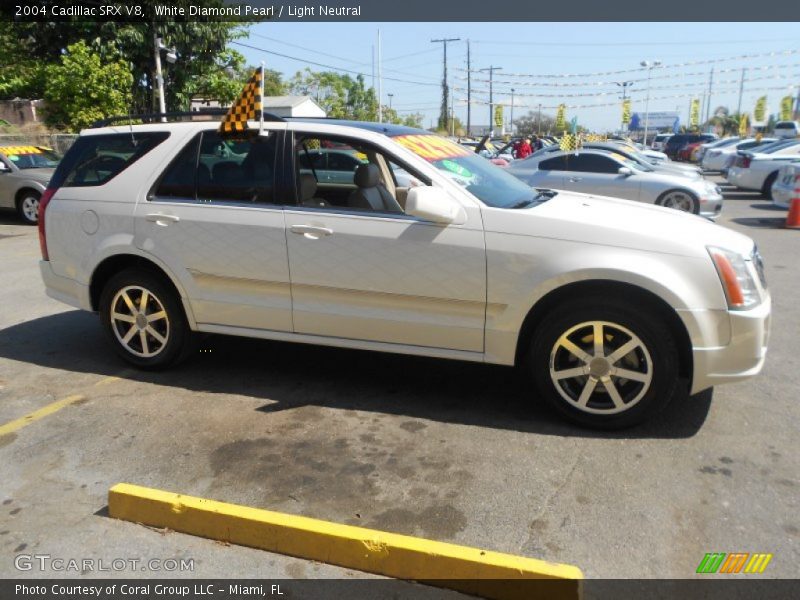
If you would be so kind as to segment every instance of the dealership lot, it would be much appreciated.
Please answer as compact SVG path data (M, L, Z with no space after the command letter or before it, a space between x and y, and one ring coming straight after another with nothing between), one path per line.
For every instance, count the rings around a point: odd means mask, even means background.
M327 348L218 337L204 338L195 357L169 372L146 373L127 368L111 353L95 316L71 309L45 297L38 273L39 248L35 229L19 224L11 214L0 214L0 426L64 398L75 397L67 406L0 438L0 573L4 577L57 576L63 573L16 570L13 557L26 553L83 559L193 559L194 571L148 572L153 576L237 577L349 577L360 573L115 521L105 516L106 492L115 483L126 482L245 505L574 564L590 577L690 577L706 552L766 552L775 554L764 576L792 577L800 556L798 508L797 391L800 387L799 232L780 229L786 214L759 196L723 186L726 202L718 222L754 237L765 259L775 315L765 371L755 379L690 398L677 396L662 417L640 429L603 434L572 427L532 400L525 382L507 368ZM132 576L130 569L101 575Z

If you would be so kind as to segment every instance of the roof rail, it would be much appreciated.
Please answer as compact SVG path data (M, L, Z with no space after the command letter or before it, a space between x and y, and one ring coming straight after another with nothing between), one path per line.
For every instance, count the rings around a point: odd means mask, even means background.
M138 120L144 123L150 123L159 122L163 119L173 120L177 121L181 118L211 116L221 117L228 113L228 109L222 108L209 108L196 111L187 111L156 113L147 113L123 115L118 115L99 120L93 123L90 128L95 128L104 127L114 123L125 121ZM264 121L281 122L286 121L282 117L269 113L263 113Z

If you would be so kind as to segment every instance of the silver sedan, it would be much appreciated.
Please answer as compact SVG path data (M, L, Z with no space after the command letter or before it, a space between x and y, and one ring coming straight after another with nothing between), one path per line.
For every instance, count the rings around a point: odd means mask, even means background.
M508 168L509 172L533 187L561 189L633 200L672 208L714 219L721 211L723 199L719 187L703 179L693 179L660 171L624 157L618 153L599 150L583 150L576 152L562 152L531 157L511 164Z

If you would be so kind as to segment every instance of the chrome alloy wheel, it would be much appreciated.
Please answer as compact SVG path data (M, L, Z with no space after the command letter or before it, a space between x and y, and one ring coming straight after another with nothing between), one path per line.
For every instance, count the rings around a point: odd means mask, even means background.
M36 195L32 194L25 194L20 202L20 209L25 219L31 223L36 223L38 220L38 215L40 202L40 198Z
M653 374L653 365L649 351L640 338L623 326L608 321L587 321L571 327L558 338L550 353L549 374L558 393L574 407L587 413L609 415L624 412L637 404L650 388Z
M168 316L161 301L151 292L140 286L127 286L116 293L110 305L110 320L112 329L117 339L127 351L136 356L144 358L154 357L162 351L168 342L170 331L170 324Z
M671 208L686 212L693 213L694 211L694 198L686 192L676 190L671 192L670 192L663 198L662 203L663 207Z

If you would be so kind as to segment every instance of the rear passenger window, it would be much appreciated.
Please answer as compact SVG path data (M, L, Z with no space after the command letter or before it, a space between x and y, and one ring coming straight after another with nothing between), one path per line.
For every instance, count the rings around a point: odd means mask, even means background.
M170 134L166 132L147 132L141 133L107 134L82 136L75 142L61 162L51 181L51 185L55 187L98 186L105 184L165 140Z
M196 199L196 184L198 151L200 136L197 136L188 144L170 165L158 184L155 195L161 198Z
M277 136L271 135L267 137L255 135L237 139L223 138L215 131L202 133L197 170L197 198L202 201L218 201L274 203L274 185Z

